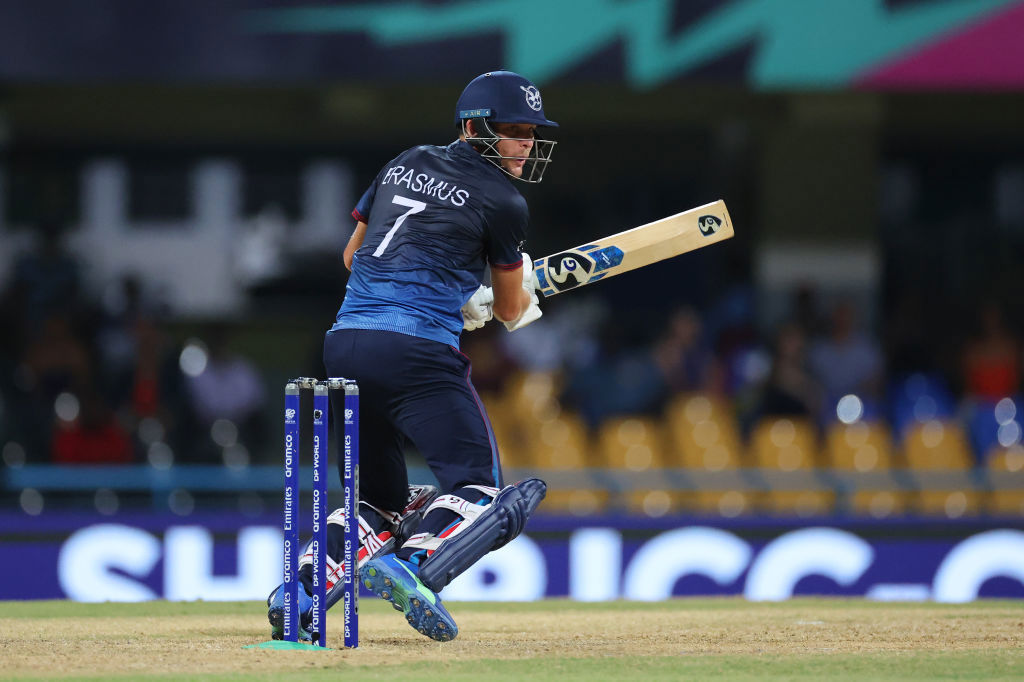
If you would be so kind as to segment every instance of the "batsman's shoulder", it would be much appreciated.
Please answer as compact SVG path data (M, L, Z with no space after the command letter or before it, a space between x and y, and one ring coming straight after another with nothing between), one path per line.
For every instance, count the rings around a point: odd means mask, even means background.
M529 216L529 209L525 197L510 182L506 182L502 190L494 192L492 196L495 205L497 209L502 211L511 212L525 216Z
M442 158L448 155L448 151L447 146L427 144L413 146L402 153L402 156L427 155L438 158Z

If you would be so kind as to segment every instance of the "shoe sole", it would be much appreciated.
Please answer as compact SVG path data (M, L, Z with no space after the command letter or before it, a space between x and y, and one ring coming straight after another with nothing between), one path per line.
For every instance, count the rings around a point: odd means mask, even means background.
M271 609L268 613L268 618L271 625L271 636L272 640L283 640L283 609ZM298 641L303 642L308 642L312 641L310 632L300 626L298 636Z
M402 611L410 625L420 633L436 641L449 641L455 638L459 632L457 626L442 604L440 598L435 596L436 601L432 602L419 591L416 579L400 567L393 566L380 560L375 559L367 563L360 571L363 585L383 599L391 603L396 610Z
M271 625L271 636L272 640L283 640L283 633L284 611L283 606L273 607L275 606L268 606L268 619ZM300 624L298 636L298 641L311 641L311 635L309 631Z

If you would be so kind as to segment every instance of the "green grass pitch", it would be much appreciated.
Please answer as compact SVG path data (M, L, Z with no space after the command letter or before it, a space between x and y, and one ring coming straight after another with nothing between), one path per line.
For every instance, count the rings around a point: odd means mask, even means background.
M460 637L449 643L434 643L410 629L399 615L378 599L360 601L361 648L342 650L338 616L327 620L328 651L294 651L245 648L270 638L263 603L198 603L84 604L64 602L0 602L0 679L191 680L414 680L630 680L762 680L766 679L835 680L1024 680L1024 602L986 601L960 605L875 603L861 600L800 599L779 603L753 603L731 598L715 599L678 599L655 603L621 602L586 604L555 600L532 603L449 603L450 610L460 625Z

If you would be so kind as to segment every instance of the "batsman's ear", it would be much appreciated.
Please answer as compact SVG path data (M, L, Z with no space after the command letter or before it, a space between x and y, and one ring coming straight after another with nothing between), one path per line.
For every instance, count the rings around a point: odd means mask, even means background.
M465 133L467 138L489 138L496 137L496 133L493 132L487 122L485 118L467 118L465 121Z

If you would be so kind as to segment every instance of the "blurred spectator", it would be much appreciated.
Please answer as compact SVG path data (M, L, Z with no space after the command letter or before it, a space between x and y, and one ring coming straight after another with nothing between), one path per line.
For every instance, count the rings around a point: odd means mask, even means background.
M764 416L783 416L816 418L820 411L822 394L820 386L808 368L805 337L800 327L794 323L785 323L777 331L772 352L770 369L766 380L761 387L753 413L744 420L748 428Z
M104 369L108 372L120 373L133 363L137 350L133 330L134 322L143 314L142 283L136 275L124 275L106 289L102 297L101 308L103 318L97 333L97 347Z
M813 284L806 282L798 285L793 298L793 304L792 317L803 333L806 339L815 339L825 332L826 327L819 311L817 293Z
M157 321L165 316L165 307L144 294L144 282L133 274L124 276L105 290L102 301L103 319L97 334L97 344L103 367L104 391L114 408L122 425L130 432L139 436L139 446L146 446L157 440L169 442L176 451L192 444L186 437L191 436L185 413L186 403L183 378L178 366L177 354Z
M42 221L34 234L33 247L15 260L8 286L0 298L0 314L4 327L0 340L0 395L7 398L7 426L4 430L24 444L29 461L47 460L50 451L54 400L62 391L82 388L93 375L88 340L75 318L86 319L81 313L79 263L63 249L63 225L55 221Z
M210 439L201 441L191 456L200 459L212 459L216 450L213 445L224 448L234 445L236 441L249 445L262 444L266 431L262 412L265 404L265 389L260 374L249 360L228 351L228 331L226 326L218 324L211 327L208 334L208 348L205 366L199 371L186 377L186 383L191 410L200 427L210 434ZM220 428L213 430L215 422Z
M57 464L128 464L134 460L130 439L114 418L113 414L97 391L90 389L82 391L78 399L77 415L69 420L59 419L52 446L52 461Z
M11 289L21 303L20 307L26 321L38 322L56 313L71 313L79 303L80 285L79 265L76 260L63 249L63 226L56 222L46 221L39 226L37 248L25 254L15 262Z
M85 336L65 313L55 312L49 316L27 336L25 350L15 361L8 390L10 397L10 432L25 445L28 461L44 461L50 458L55 401L63 393L77 393L90 384L95 373Z
M996 302L986 301L979 312L979 324L977 330L964 346L961 363L965 393L969 396L994 401L1016 394L1020 387L1021 373L1021 342L1007 326L1002 308Z
M183 377L178 365L178 354L156 322L143 315L132 322L130 339L133 352L130 364L117 366L109 375L110 391L122 423L141 438L140 446L147 446L155 440L166 440L176 451L184 450L191 446L195 435L189 417Z
M543 317L536 322L513 333L497 334L505 355L525 371L548 372L567 370L590 363L598 351L600 326L609 318L611 313L606 302L597 296L577 295L569 298L543 303L546 309ZM495 321L489 324L500 328L500 323ZM463 340L472 335L463 335Z
M576 409L591 427L595 427L604 419L615 415L636 414L655 414L660 412L667 394L667 383L650 347L624 347L621 336L622 331L619 325L606 325L603 331L600 349L589 362L571 370L562 400L568 405Z
M716 391L729 396L742 396L762 383L767 374L768 368L767 356L755 328L754 300L753 289L748 285L737 285L728 290L711 306L705 317L706 336L713 341L714 354L718 361L712 379Z
M887 337L886 347L887 367L891 378L908 376L917 373L929 373L936 370L934 342L925 314L926 307L923 294L911 288L898 294L894 305L886 320L884 327Z
M847 394L854 394L864 398L874 398L878 396L883 384L882 372L883 368L881 352L877 342L859 329L856 309L850 301L841 301L833 308L828 335L813 341L809 353L810 367L815 377L822 387L828 400L835 401Z
M55 313L46 318L36 335L31 336L19 370L21 386L34 395L37 400L45 404L50 402L62 391L69 389L79 389L89 384L92 376L92 362L85 343L81 339L81 334L76 331L70 318L63 314Z
M0 337L0 370L7 370L0 386L10 388L15 382L13 374L14 366L22 362L24 353L41 335L48 336L49 332L40 330L45 321L56 316L71 321L79 305L80 282L78 263L63 250L61 226L55 222L44 222L34 234L33 248L15 260L7 287L0 296L0 317L5 327Z
M702 320L696 310L688 306L675 311L669 318L666 328L655 343L654 358L660 368L669 391L673 393L692 392L700 392L708 390L714 365L714 357L704 345Z
M133 364L128 370L126 377L130 382L130 405L134 415L141 418L159 416L168 409L168 402L179 395L180 388L178 384L179 373L175 371L175 355L170 349L163 333L153 320L143 317L135 321L133 327L136 350Z

